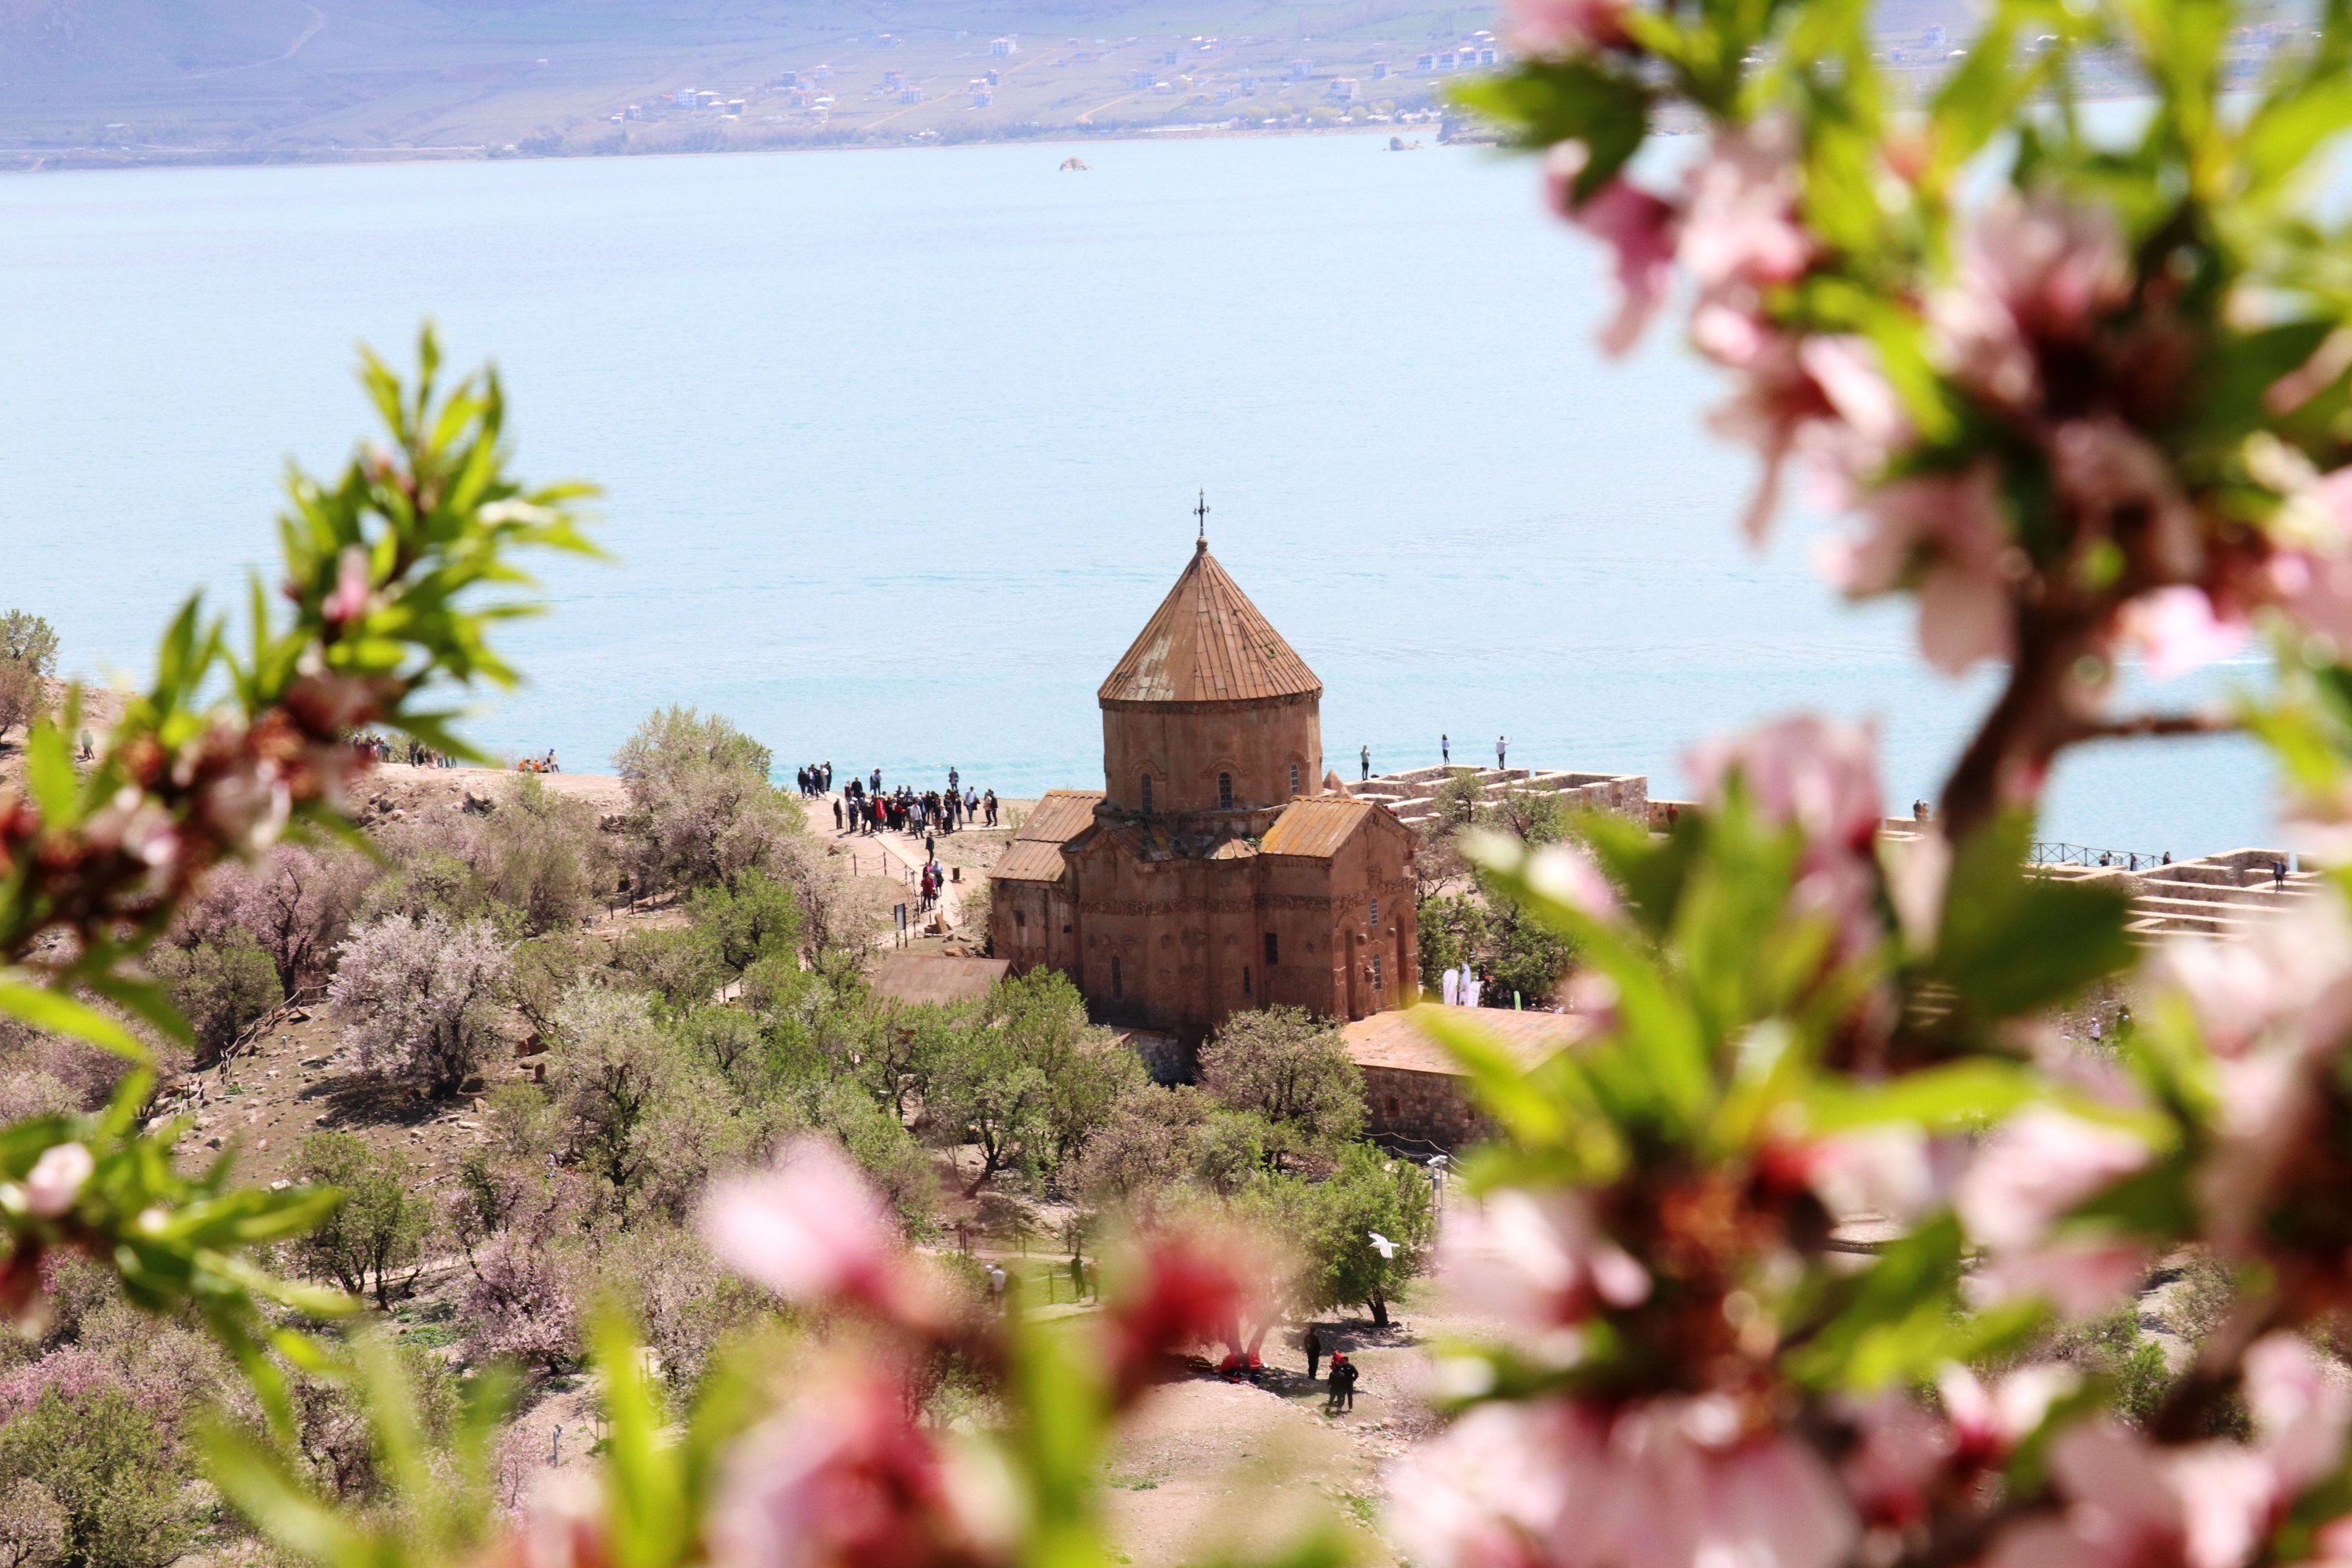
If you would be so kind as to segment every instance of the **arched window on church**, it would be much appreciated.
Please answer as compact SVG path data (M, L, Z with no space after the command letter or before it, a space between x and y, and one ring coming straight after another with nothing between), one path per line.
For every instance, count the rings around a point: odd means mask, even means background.
M1141 775L1140 785L1140 803L1142 812L1147 815L1151 814L1153 809L1152 779L1149 773Z
M1289 793L1292 797L1297 797L1300 792L1300 765L1294 762L1289 764Z
M1234 804L1234 790L1232 775L1228 773L1221 773L1218 776L1218 794L1219 810L1232 810Z
M1370 899L1370 924L1375 931L1380 927L1380 902L1377 897Z

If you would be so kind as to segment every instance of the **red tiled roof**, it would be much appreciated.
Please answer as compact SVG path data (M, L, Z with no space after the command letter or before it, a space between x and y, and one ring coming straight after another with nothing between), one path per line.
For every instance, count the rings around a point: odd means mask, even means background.
M1465 1076L1449 1053L1413 1022L1418 1013L1438 1011L1433 1005L1408 1010L1379 1013L1344 1026L1343 1035L1349 1056L1360 1067ZM1582 1037L1588 1027L1584 1019L1573 1015L1487 1008L1447 1010L1450 1017L1492 1034L1524 1068L1534 1067Z
M1048 841L1015 841L1009 847L988 873L992 880L1053 882L1059 880L1064 874L1065 864L1060 845Z
M1181 702L1239 701L1320 693L1322 684L1207 550L1204 540L1162 603L1098 690L1101 701Z
M1103 791L1054 790L1043 795L1014 834L1015 842L1030 841L1065 844L1094 824L1094 809L1105 798Z
M1007 960L894 952L877 959L867 981L872 990L882 996L910 1004L945 1004L979 999L1011 970Z
M1260 844L1262 854L1325 859L1336 854L1379 807L1374 803L1341 798L1319 797L1297 799L1286 806Z

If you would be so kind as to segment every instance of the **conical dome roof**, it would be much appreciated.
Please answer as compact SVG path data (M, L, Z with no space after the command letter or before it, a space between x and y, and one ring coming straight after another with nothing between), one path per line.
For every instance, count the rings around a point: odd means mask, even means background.
M1250 700L1320 694L1322 684L1211 553L1203 540L1168 595L1100 688L1097 696L1104 702L1209 702Z

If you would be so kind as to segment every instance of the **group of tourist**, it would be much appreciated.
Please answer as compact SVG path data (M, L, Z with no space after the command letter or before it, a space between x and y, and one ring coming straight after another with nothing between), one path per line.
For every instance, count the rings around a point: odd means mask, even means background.
M817 797L831 792L834 770L833 763L828 760L821 763L802 766L796 773L796 785L798 793L804 797Z
M371 733L362 736L356 743L362 753L377 763L402 762L414 766L447 768L456 766L455 758L427 746L412 737L398 742L387 736ZM89 739L84 734L84 752L88 754Z
M881 789L879 769L871 775L872 784L852 777L833 806L836 832L869 835L885 831L920 834L926 837L976 826L997 826L999 804L992 790L982 792L962 782L951 768L947 789L917 792L906 784L887 793Z
M561 772L555 750L551 748L542 756L537 757L526 756L519 760L516 766L518 772L539 773L553 773Z

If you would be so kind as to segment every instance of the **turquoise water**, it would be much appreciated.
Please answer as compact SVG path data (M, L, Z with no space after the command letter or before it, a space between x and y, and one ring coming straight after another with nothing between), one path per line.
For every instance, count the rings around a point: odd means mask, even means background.
M1009 795L1100 779L1093 690L1186 560L1202 486L1213 549L1323 679L1327 754L1350 773L1360 743L1381 770L1434 761L1441 731L1474 759L1507 730L1516 763L1651 773L1654 794L1680 792L1680 752L1696 738L1803 704L1879 720L1893 804L1932 793L1987 690L1937 679L1911 655L1906 611L1841 605L1811 576L1800 528L1759 558L1735 538L1751 464L1703 432L1706 373L1663 346L1613 363L1589 346L1606 294L1592 250L1542 216L1530 167L1476 149L1386 153L1382 139L1339 137L1086 144L1088 174L1057 173L1067 148L1030 145L881 153L47 174L0 182L1 599L47 614L79 670L143 669L152 631L191 579L225 584L266 551L281 458L332 464L365 422L347 370L355 340L398 351L430 312L461 361L495 354L508 378L522 470L603 482L602 534L624 564L555 572L556 613L510 637L534 684L477 722L482 742L594 767L652 705L675 700L724 711L776 748L782 769L815 757L897 777L961 771ZM2183 855L2263 838L2267 774L2250 747L2214 742L2113 749L2070 763L2053 798L2052 837Z

